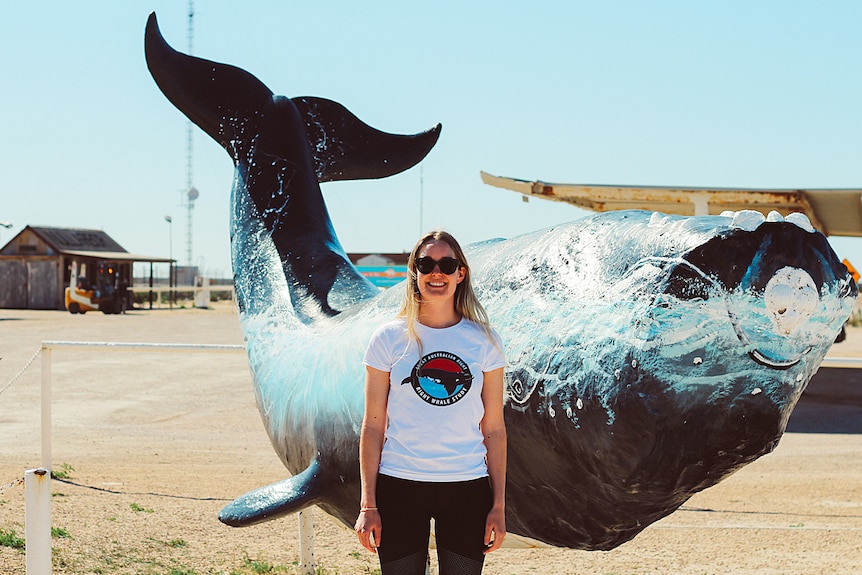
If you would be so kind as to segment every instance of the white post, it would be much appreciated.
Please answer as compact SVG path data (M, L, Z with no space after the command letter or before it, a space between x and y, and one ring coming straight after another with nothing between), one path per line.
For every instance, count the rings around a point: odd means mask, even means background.
M199 277L200 286L198 288L195 292L195 307L198 308L205 309L209 308L211 296L209 286L209 277Z
M51 385L52 349L43 343L41 351L41 463L42 467L50 472L52 468L52 445L51 428L52 420L51 405L52 401L51 394Z
M705 194L697 194L695 193L690 195L690 199L694 207L694 216L705 216L709 215L709 195Z
M316 567L313 544L314 540L314 535L313 522L311 514L311 507L299 512L299 528L300 550L300 570L303 575L314 575Z
M25 529L26 551L26 575L51 575L52 562L51 541L51 526L50 489L51 475L49 470L42 468L25 470Z

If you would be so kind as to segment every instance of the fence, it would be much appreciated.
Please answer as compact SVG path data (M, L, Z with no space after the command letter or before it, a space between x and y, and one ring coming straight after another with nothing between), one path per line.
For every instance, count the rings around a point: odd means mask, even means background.
M85 342L76 341L43 341L41 347L41 468L25 470L26 575L51 575L51 490L50 486L52 463L52 358L54 349L65 348L94 348L117 351L133 351L152 352L156 351L230 353L245 352L243 345L146 343ZM299 512L300 560L302 572L308 575L314 575L316 568L313 545L314 534L311 514L309 510Z
M127 289L135 294L148 294L147 302L151 310L154 302L158 303L157 307L161 307L162 299L162 294L168 293L168 304L172 308L177 298L177 294L191 292L196 307L208 307L212 292L227 292L232 300L235 294L234 285L210 285L208 279L204 278L202 286L174 286L156 285L152 286L140 285L135 285Z

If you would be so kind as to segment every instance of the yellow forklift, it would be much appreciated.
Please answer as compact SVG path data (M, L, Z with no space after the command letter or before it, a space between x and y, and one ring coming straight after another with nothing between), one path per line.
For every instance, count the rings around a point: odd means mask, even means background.
M102 261L95 263L93 277L87 277L87 264L81 264L80 275L78 268L78 263L73 261L71 265L71 272L69 286L65 291L65 304L68 311L73 314L84 314L88 311L101 311L106 314L119 314L124 312L126 308L126 287L120 278L119 267L116 263Z

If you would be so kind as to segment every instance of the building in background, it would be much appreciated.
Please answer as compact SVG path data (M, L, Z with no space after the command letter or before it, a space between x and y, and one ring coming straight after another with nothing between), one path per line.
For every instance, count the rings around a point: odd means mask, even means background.
M106 233L100 230L27 226L0 249L0 308L27 309L65 309L65 288L69 286L73 264L77 266L79 276L94 282L100 267L113 266L112 272L124 287L132 287L132 265L136 262L155 263L173 263L171 259L129 253Z
M367 278L375 285L382 288L388 288L406 279L407 275L407 267L408 253L386 254L351 253L347 255L363 276Z

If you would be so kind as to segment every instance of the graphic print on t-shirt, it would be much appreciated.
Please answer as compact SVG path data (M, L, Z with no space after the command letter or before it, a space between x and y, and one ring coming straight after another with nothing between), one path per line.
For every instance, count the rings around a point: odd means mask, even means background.
M464 397L471 387L473 377L466 363L456 355L450 352L439 351L423 356L412 369L410 377L404 379L401 384L410 384L417 395L427 403L437 406L447 406L455 403Z

